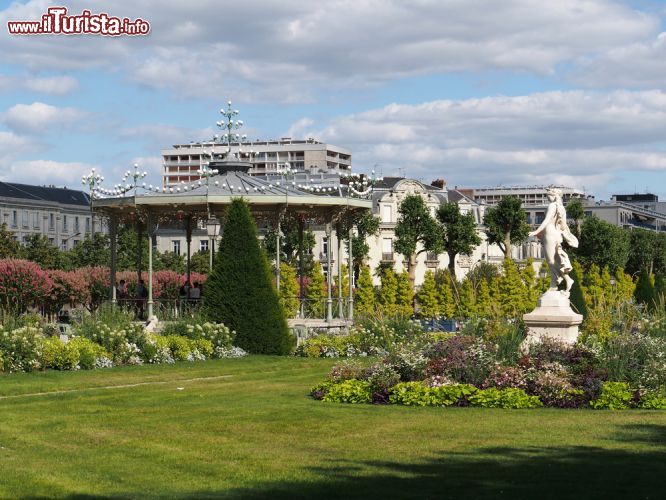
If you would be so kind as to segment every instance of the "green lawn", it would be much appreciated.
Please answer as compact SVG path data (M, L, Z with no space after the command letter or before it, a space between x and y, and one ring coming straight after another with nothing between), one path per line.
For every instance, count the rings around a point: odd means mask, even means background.
M325 376L333 361L253 356L248 358L162 366L130 367L75 373L54 372L0 376L0 498L34 497L323 498L664 498L666 494L666 412L567 410L491 410L472 408L423 408L329 404L307 398L308 389Z

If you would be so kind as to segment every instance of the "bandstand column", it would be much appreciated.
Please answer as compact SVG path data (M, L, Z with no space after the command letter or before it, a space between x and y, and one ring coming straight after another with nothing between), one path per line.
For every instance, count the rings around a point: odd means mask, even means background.
M148 212L146 219L147 230L149 242L148 261L148 300L147 304L148 318L148 322L154 317L153 284L153 235L151 215Z
M353 271L354 273L353 264L352 246L353 232L353 225L350 219L349 236L348 254L349 288L349 300L348 319L353 321L353 305L354 301L353 296Z
M331 252L332 242L331 238L332 232L332 225L330 221L326 225L327 249L327 306L326 321L330 323L333 319L332 306L332 273Z
M137 268L137 285L142 278L142 244L141 244L143 236L143 227L137 213L136 227L137 235L137 251L136 260Z
M338 316L341 320L344 316L343 292L343 282L342 263L343 247L342 228L339 222L336 225L337 249L337 257L338 295Z
M299 299L300 317L305 318L304 295L304 255L303 257L304 249L304 239L305 219L301 215L298 222L299 262Z
M114 306L117 302L116 273L117 261L117 235L118 225L117 216L114 214L110 216L109 225L110 248L111 252L110 282L111 284L111 301Z
M186 263L187 283L191 283L191 256L190 258L191 250L192 228L192 216L188 214L186 221L186 257Z
M280 257L281 253L280 248L280 234L281 228L280 219L280 215L278 215L276 226L276 259L275 263L276 275L276 285L278 293L280 292Z

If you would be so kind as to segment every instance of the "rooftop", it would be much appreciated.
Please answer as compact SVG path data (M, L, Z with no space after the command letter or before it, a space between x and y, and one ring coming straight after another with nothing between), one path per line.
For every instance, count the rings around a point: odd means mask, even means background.
M89 196L86 192L66 188L62 188L51 186L37 186L24 184L0 182L0 198L11 198L74 205L89 206Z

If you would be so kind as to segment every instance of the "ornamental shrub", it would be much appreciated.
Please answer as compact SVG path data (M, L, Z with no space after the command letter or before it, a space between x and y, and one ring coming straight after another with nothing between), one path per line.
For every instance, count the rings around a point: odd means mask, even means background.
M57 370L75 370L79 368L79 352L78 348L70 343L65 343L61 341L59 337L51 337L42 340L41 368L49 368Z
M656 393L646 393L640 400L637 407L641 409L647 409L666 410L666 396L661 395Z
M236 332L236 344L251 353L276 354L286 354L291 350L292 339L274 286L268 261L257 239L257 229L247 203L241 199L234 199L228 209L225 218L223 234L212 272L207 280L204 306L206 315L211 321L224 324Z
M526 408L536 408L544 405L537 396L529 396L523 389L511 388L500 389L494 388L487 388L489 389L480 390L476 392L469 397L470 405L488 408L523 409Z
M475 387L467 384L447 385L436 387L431 387L426 385L422 382L404 382L394 386L389 399L391 403L407 405L428 406L450 406L456 404L465 404L470 397L479 390Z
M327 391L323 396L322 400L326 402L353 403L372 403L372 390L369 382L360 380L346 380L339 383L333 384L329 386Z
M595 409L610 409L612 410L627 409L632 399L632 393L627 383L623 382L604 382L602 388L600 396L589 404Z
M86 338L80 337L76 337L71 339L67 345L77 350L79 359L78 364L80 369L90 370L99 367L109 366L111 363L111 357L107 351L100 345Z
M41 358L43 336L40 329L35 326L26 326L11 330L0 330L0 351L3 351L3 362L4 370L8 372L20 372L24 371L28 372L41 368L40 358Z
M30 307L36 305L44 305L50 295L53 286L53 282L46 272L41 269L36 263L18 259L2 259L0 263L0 302L3 308L18 313L24 312Z

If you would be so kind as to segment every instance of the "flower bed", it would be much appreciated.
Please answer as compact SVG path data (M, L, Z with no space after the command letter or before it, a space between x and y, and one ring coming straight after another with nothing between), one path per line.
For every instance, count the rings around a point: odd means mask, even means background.
M568 345L549 340L534 344L522 351L518 342L513 350L507 348L508 343L495 336L492 341L483 336L463 335L417 343L406 343L399 345L379 361L368 366L357 360L348 360L334 367L327 380L311 389L312 398L329 402L396 404L423 406L474 406L500 408L534 408L544 406L562 408L620 409L626 408L666 409L666 338L652 335L646 330L613 337L602 343L591 340L586 344ZM512 338L515 332L507 331Z
M27 318L22 325L15 321L0 327L0 371L10 372L23 372L47 369L70 370L103 368L118 365L131 365L167 363L178 361L195 361L216 358L240 357L246 355L245 351L232 345L235 335L225 325L209 323L186 325L184 335L166 332L165 336L148 332L142 325L132 324L130 315L121 310L106 309L94 316L86 316L73 326L74 335L66 341L55 335L49 324L41 324L38 318Z

